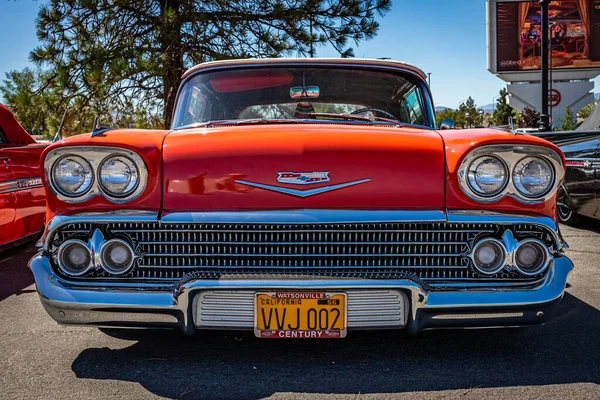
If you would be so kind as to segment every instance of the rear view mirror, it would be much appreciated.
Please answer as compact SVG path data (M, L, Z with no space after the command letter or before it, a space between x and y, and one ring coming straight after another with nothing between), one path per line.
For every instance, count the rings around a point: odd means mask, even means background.
M455 129L455 124L454 120L447 118L443 120L442 120L439 127L440 130L446 130Z
M317 86L306 86L302 87L294 87L290 88L290 97L293 99L301 99L318 98L320 94L320 88Z

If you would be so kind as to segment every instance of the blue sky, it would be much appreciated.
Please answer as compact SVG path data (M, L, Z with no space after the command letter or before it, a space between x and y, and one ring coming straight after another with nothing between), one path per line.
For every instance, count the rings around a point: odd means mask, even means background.
M432 88L436 105L456 107L469 96L473 97L479 106L491 103L504 83L486 70L486 21L485 0L395 0L391 11L382 19L379 34L375 39L354 47L356 56L372 58L387 57L412 63L432 74ZM35 20L39 6L44 0L0 0L0 79L4 79L5 73L13 69L21 69L32 64L28 60L29 53L38 43L35 31ZM319 48L317 54L321 57L337 57L336 52L329 48ZM595 92L600 92L600 79L595 79Z

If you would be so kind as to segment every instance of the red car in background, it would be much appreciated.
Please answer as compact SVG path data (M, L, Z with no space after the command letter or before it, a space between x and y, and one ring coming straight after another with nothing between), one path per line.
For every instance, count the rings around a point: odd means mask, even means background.
M41 233L44 224L45 206L45 194L40 175L40 157L42 152L48 144L37 143L17 121L8 108L0 104L0 251L33 239Z

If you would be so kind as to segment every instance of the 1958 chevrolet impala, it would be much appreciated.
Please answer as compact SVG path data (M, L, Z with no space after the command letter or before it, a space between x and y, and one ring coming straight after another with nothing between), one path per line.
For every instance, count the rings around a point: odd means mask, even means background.
M423 72L413 66L393 61L345 59L271 59L204 63L186 72L179 92L171 131L96 129L91 134L68 138L50 146L42 155L47 197L47 225L40 252L29 262L46 311L59 323L120 327L173 327L190 334L199 329L247 329L264 338L341 338L350 330L404 328L413 333L432 328L517 326L546 322L562 297L572 264L562 253L564 244L557 226L557 189L566 173L563 154L549 141L496 129L436 130L432 100Z

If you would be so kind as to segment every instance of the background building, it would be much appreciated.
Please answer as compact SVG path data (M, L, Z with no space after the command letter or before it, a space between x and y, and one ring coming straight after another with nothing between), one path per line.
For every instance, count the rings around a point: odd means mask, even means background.
M549 14L550 20L551 74L550 79L551 83L548 95L548 103L551 116L555 122L565 116L567 106L575 113L594 100L593 90L595 84L590 80L600 75L600 0L562 0L551 1ZM522 110L526 107L541 111L542 102L541 89L541 8L537 1L511 0L487 0L487 28L488 70L506 82L509 94L508 103L516 109Z

